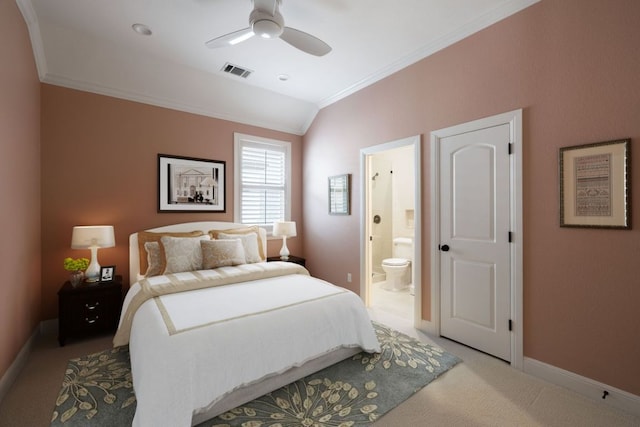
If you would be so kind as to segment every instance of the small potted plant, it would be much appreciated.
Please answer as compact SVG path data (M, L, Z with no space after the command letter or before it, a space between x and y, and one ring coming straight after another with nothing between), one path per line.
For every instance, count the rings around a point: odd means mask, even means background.
M75 259L68 257L64 259L64 269L70 272L70 281L72 286L76 286L83 281L84 277L84 272L89 264L89 260L86 258L79 258Z

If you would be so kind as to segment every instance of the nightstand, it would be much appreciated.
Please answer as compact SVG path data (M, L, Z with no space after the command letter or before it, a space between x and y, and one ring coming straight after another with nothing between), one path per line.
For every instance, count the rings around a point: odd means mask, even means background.
M122 276L116 276L112 282L81 283L74 288L69 281L65 282L58 292L59 312L59 333L58 338L60 346L64 346L67 338L72 337L86 337L115 331L118 325L122 304Z
M298 264L304 267L306 262L305 258L289 255L288 259L285 261ZM274 256L272 257L268 257L267 260L269 262L278 261L282 261L279 256Z

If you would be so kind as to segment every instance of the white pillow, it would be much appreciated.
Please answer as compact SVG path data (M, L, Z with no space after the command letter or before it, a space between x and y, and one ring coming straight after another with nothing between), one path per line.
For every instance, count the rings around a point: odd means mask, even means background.
M241 241L243 249L244 249L245 263L256 263L262 261L259 250L257 234L253 233L241 234L234 234L218 233L218 239L236 239Z
M166 262L166 266L163 274L176 273L180 272L202 270L202 253L200 241L205 240L210 240L208 235L196 237L176 237L164 236L160 239L164 249Z
M203 260L203 269L211 269L220 267L237 265L245 263L245 256L243 247L240 239L220 239L216 240L200 241Z

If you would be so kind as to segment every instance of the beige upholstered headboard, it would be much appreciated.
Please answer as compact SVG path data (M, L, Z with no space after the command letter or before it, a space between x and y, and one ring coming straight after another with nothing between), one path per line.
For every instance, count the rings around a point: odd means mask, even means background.
M206 221L202 222L192 222L175 224L149 229L143 231L158 232L186 232L199 230L206 234L211 230L223 230L235 228L247 227L247 225L233 222L225 222ZM130 264L129 281L132 284L139 280L140 268L140 263L138 241L138 233L132 233L129 238L129 266ZM259 231L263 247L263 253L266 254L267 250L266 246L267 242L267 237L266 230L260 227Z

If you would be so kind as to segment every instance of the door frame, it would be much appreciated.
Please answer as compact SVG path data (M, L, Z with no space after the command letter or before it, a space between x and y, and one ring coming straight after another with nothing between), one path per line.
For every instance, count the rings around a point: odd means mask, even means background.
M422 307L422 270L421 265L422 249L422 219L421 210L422 206L421 189L421 135L413 136L361 149L360 154L360 273L360 295L368 308L370 304L369 297L369 288L372 270L369 240L371 223L368 218L370 199L369 193L371 176L368 159L375 154L401 147L413 146L414 150L414 259L412 263L412 276L414 287L414 327L419 327L422 321L421 317Z
M428 331L440 337L440 252L438 248L440 241L440 167L439 163L441 139L450 136L509 123L511 136L510 177L510 227L512 234L512 242L510 246L510 262L511 318L512 322L511 339L511 366L522 371L524 362L523 347L523 250L522 155L522 109L484 118L438 130L431 132L430 157L431 182L430 186L431 198L430 211L431 229L430 243L431 261L431 320L422 322Z

